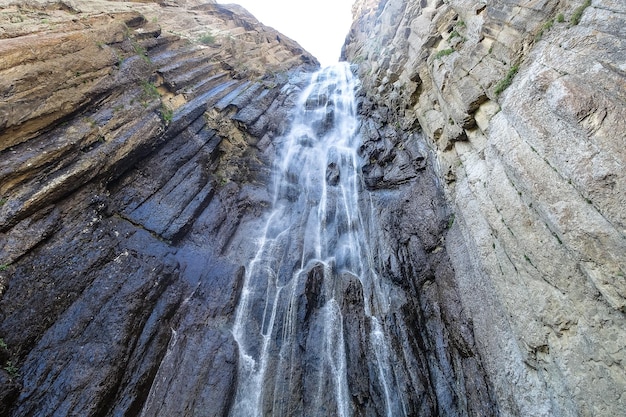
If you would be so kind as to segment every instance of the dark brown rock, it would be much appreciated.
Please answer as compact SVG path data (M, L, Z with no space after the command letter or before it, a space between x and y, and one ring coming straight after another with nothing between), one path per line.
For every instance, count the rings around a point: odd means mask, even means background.
M287 97L299 87L281 89L304 68L313 68L317 62L287 38L276 39L276 32L261 25L240 8L206 3L193 11L187 8L198 4L93 2L66 9L61 1L9 7L0 19L2 91L0 114L0 337L7 346L0 360L1 415L137 415L141 412L180 416L199 406L211 415L223 415L229 410L237 375L237 347L229 330L244 275L237 256L223 257L243 218L253 222L267 198L263 190L271 161L250 145L260 140L248 132L259 131L270 141L285 127L282 118L294 101ZM245 29L249 35L246 41L205 45L197 40L206 26L224 31ZM238 54L250 54L248 71L244 71ZM20 27L4 23L13 16L23 19ZM42 26L39 20L45 15L54 25Z

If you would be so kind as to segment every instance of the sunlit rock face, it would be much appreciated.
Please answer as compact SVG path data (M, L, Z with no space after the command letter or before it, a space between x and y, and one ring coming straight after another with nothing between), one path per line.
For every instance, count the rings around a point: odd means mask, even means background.
M622 1L595 0L587 7L576 1L512 2L424 1L420 2L359 0L354 5L355 20L342 53L357 66L363 85L364 177L372 190L399 174L410 190L418 186L411 177L421 157L430 162L455 219L439 244L446 249L455 273L451 285L460 297L456 307L471 319L477 348L494 391L501 415L566 416L621 415L626 406L626 384L622 340L626 340L626 242L625 105L626 91L624 30L626 9ZM418 159L411 146L415 141L425 148Z

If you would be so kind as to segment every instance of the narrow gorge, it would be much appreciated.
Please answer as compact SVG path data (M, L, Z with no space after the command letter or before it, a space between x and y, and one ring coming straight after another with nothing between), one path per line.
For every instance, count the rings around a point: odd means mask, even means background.
M626 416L626 4L621 0L356 0L340 63L324 68L301 45L262 23L240 6L201 0L0 0L0 416L520 416Z

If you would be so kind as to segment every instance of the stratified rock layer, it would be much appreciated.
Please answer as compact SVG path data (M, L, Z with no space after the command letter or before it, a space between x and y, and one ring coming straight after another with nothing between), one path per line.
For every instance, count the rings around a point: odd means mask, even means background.
M222 257L243 218L252 226L267 197L261 183L267 177L273 138L285 128L285 115L305 78L297 74L318 64L293 41L262 25L240 7L184 2L29 1L8 3L0 15L0 355L0 415L190 415L201 409L208 415L222 415L230 408L237 371L237 347L228 328L236 304L242 277L241 259Z
M358 65L363 85L363 113L371 119L364 124L364 173L373 189L395 177L417 187L409 172L424 162L409 150L415 136L422 136L440 182L452 208L451 229L440 244L446 248L456 274L452 284L459 296L457 307L472 320L475 340L503 416L577 416L624 415L626 404L625 352L622 341L626 339L626 173L626 144L625 4L617 1L595 0L587 7L578 1L504 2L359 0L354 5L355 21L344 49L345 57Z
M259 23L242 8L200 1L15 0L1 2L0 40L0 415L226 415L234 401L239 354L231 330L247 262L254 251L262 214L270 204L267 183L276 137L285 131L289 109L317 62L294 42ZM625 140L626 124L625 8L619 0L593 0L588 7L576 1L451 1L358 0L344 55L357 65L363 88L360 103L364 191L361 202L377 274L394 288L393 313L383 318L390 342L409 372L394 375L407 390L392 396L410 399L403 405L406 415L619 416L626 409L624 359L626 288ZM366 319L362 285L349 273L340 275L348 384L354 415L382 414L382 389L366 350L371 323ZM302 292L302 337L314 337L305 317L318 306L319 271L313 266ZM317 352L310 350L298 358L297 377L305 375ZM327 184L336 184L341 173L328 166ZM295 385L296 395L315 396ZM293 404L280 404L288 414Z

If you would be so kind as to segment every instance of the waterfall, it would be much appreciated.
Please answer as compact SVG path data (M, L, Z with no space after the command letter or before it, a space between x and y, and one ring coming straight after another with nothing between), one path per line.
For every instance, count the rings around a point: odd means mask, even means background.
M281 140L273 181L273 204L255 256L248 266L232 332L239 346L239 371L237 389L231 416L351 416L362 401L373 401L379 415L398 416L404 414L400 391L397 387L392 363L397 362L384 331L381 319L389 305L389 289L376 275L364 233L365 225L358 206L368 198L362 195L357 152L359 141L355 94L357 81L346 62L316 72L296 105L290 130ZM368 376L367 388L348 376L358 363Z

